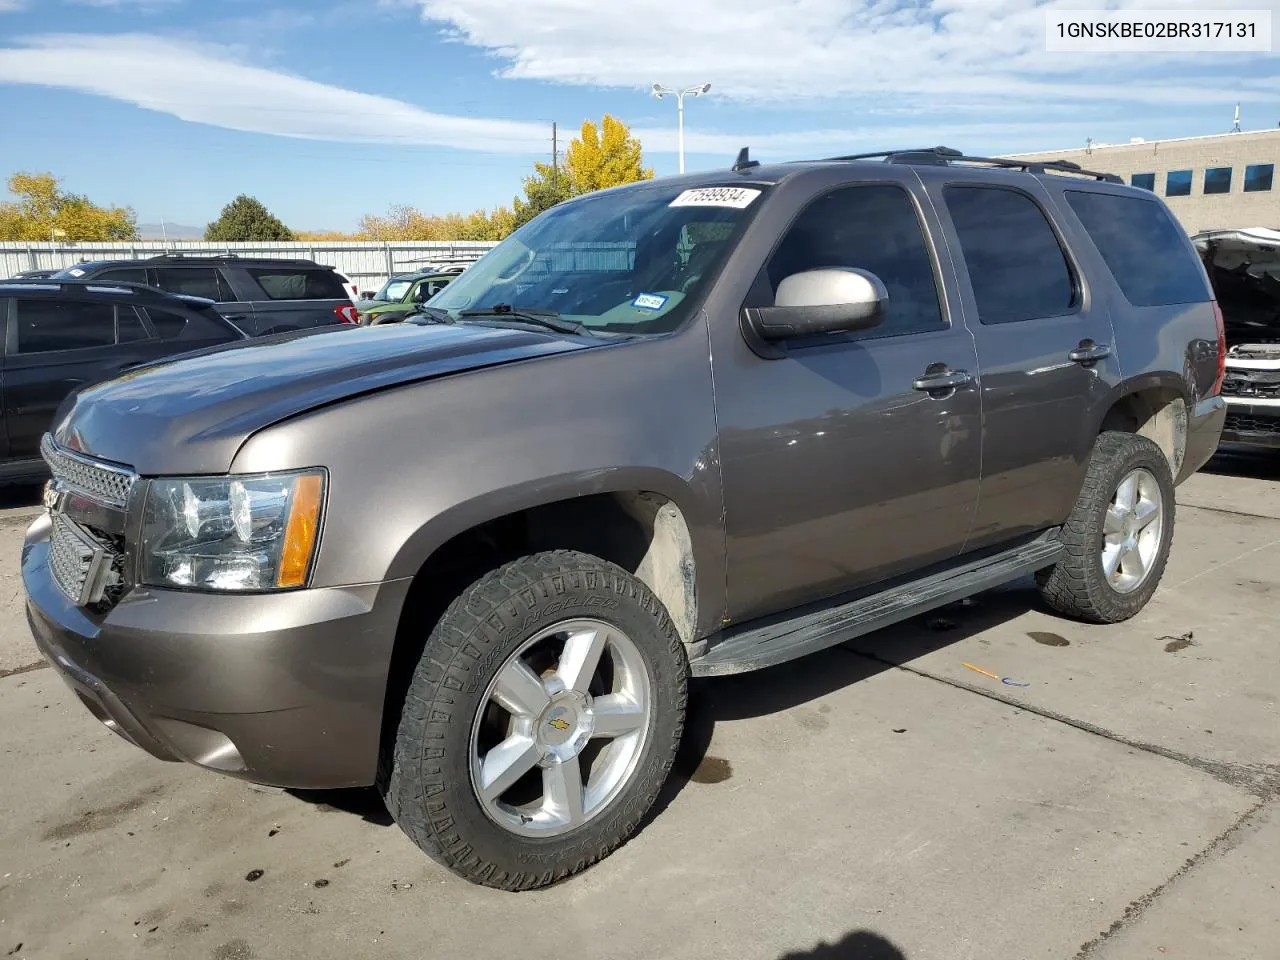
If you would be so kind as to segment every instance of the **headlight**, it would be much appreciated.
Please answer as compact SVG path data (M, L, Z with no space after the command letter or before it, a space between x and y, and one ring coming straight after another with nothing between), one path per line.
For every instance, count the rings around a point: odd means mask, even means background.
M149 585L220 591L264 591L305 586L315 552L325 489L325 472L314 471L221 477L151 479L146 497L141 542L141 581Z

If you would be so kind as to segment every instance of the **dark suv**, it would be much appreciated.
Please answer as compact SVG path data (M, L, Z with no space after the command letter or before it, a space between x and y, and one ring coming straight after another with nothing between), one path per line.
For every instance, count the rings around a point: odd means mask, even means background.
M216 312L208 300L167 294L141 285L41 279L0 281L0 329L4 330L0 389L3 399L3 431L0 435L0 481L22 481L48 477L48 468L40 453L40 440L51 427L56 410L73 391L160 358L245 339L245 334Z
M218 310L252 337L328 325L358 322L357 312L340 277L332 268L303 259L260 259L228 254L211 257L165 254L145 259L83 262L56 272L54 278L79 279L146 284L172 293L196 296L216 302Z
M1211 457L1223 424L1223 335L1201 261L1160 198L1071 165L981 160L940 149L762 166L743 155L732 169L638 183L576 198L545 212L498 245L405 322L216 350L83 391L47 438L50 510L29 528L21 563L37 645L98 718L153 755L268 784L303 788L378 784L397 822L423 850L470 880L508 889L536 888L584 868L623 844L649 811L672 767L686 714L687 680L776 665L1026 575L1061 614L1103 624L1135 616L1158 588L1174 529L1175 486Z

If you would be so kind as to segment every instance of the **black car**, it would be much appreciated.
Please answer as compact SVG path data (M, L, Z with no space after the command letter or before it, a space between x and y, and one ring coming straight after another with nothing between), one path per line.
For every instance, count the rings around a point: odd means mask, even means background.
M56 272L54 279L76 279L145 284L171 293L192 295L216 302L218 311L251 336L256 336L342 323L356 324L359 317L340 276L332 268L304 259L271 259L240 257L234 254L196 257L170 253L144 259L83 262Z
M3 351L0 384L3 400L4 433L0 433L0 481L36 479L48 472L39 450L40 438L50 428L55 412L66 397L83 386L109 379L132 367L199 348L248 339L247 334L218 313L208 299L167 294L144 285L58 280L16 280L0 281L0 320L3 324Z

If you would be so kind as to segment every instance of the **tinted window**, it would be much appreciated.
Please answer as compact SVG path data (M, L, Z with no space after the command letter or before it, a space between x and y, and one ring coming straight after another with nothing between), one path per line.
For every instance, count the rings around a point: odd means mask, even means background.
M97 275L92 279L98 282L136 283L144 284L148 282L145 268L122 268L109 270Z
M117 312L117 340L121 343L143 340L149 337L134 307L120 305Z
M1131 175L1130 185L1155 192L1155 173L1142 173Z
M262 288L269 300L347 299L347 294L339 277L330 270L310 269L292 269L273 268L269 269L251 269L247 271Z
M918 333L944 328L934 271L914 204L905 190L889 184L846 187L824 195L808 206L788 231L766 267L771 296L785 277L802 271L830 267L862 268L876 275L888 289L889 298L881 325L851 336L869 338Z
M207 315L202 311L193 311L189 314L182 314L155 308L147 308L147 313L161 340L226 340L231 339L230 333L224 323Z
M1189 196L1191 193L1193 170L1181 170L1179 171L1168 171L1166 178L1166 196Z
M1203 193L1208 194L1225 194L1231 191L1232 167L1207 168L1205 172Z
M1197 259L1187 245L1186 235L1159 201L1127 196L1073 190L1065 192L1068 202L1081 221L1128 301L1137 307L1203 301L1209 298Z
M946 204L957 232L976 301L980 323L995 324L1058 316L1071 312L1076 304L1075 286L1065 255L1042 209L1026 195L1006 189L949 186L945 191Z
M221 302L231 301L233 297L228 287L217 269L212 267L157 267L158 285L163 290L174 293L200 297Z
M1274 170L1274 164L1255 164L1246 167L1243 191L1248 192L1263 192L1272 190Z
M111 303L62 300L29 300L17 299L17 313L16 350L21 354L110 346L115 344L115 308Z

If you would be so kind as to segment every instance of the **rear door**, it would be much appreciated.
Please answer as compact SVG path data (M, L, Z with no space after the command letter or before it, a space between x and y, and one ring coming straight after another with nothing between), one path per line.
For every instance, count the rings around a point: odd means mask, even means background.
M339 277L331 270L313 266L274 265L257 267L233 267L228 271L237 284L253 290L255 313L255 336L343 323L339 308L350 308L350 322L354 322L354 308Z
M1104 407L1121 378L1106 299L1091 288L1060 224L1052 218L1053 202L1035 177L1009 174L1008 183L950 179L944 173L922 173L942 218L950 247L954 252L966 317L976 343L981 376L983 427L981 496L968 549L992 545L1063 522L1078 496L1096 433L1095 410Z
M9 321L6 327L3 402L11 459L38 458L40 438L51 426L53 416L63 399L77 388L112 377L119 371L123 358L117 347L116 306L112 302L78 298L25 298L18 296L9 300Z
M256 325L253 296L233 281L233 271L210 265L170 265L154 267L154 285L167 292L195 296L215 301L218 305L218 312L246 331L253 332Z

